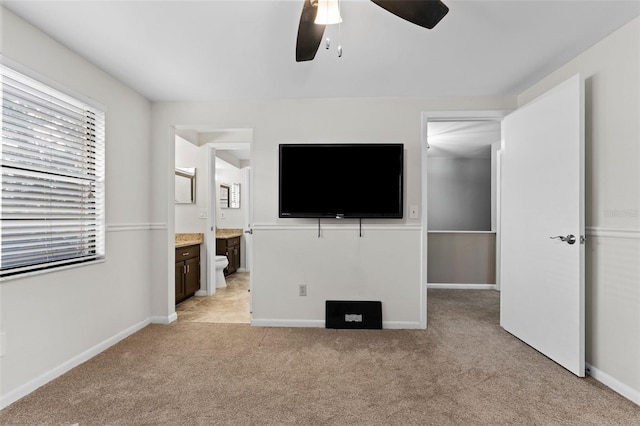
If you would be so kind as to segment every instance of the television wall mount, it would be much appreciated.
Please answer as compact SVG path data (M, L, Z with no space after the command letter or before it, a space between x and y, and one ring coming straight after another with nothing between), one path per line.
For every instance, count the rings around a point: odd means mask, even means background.
M321 218L318 218L318 229L317 238L321 238ZM362 232L362 218L358 218L359 222L359 237L361 238L363 237ZM336 214L336 219L342 219L345 217L344 216L340 214Z

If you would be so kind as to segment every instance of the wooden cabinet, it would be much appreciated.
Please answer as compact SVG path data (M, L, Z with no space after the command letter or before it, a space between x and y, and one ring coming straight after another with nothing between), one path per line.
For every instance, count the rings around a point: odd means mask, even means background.
M216 239L216 255L223 255L227 256L229 263L227 267L224 271L225 276L236 272L240 267L240 244L241 236L236 237L226 238L220 238Z
M200 289L200 245L193 245L176 248L175 253L175 303L177 304L186 299L194 295L196 291Z

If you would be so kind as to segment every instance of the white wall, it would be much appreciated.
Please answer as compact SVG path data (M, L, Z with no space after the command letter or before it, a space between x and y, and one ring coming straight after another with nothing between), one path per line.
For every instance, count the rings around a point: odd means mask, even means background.
M200 219L200 212L207 212L207 195L209 188L207 180L207 162L206 147L200 147L179 136L175 136L175 167L196 168L196 202L192 204L175 204L175 233L206 233L206 228L207 222L206 217Z
M486 288L477 285L496 285L496 234L492 232L460 232L430 231L428 242L428 284L462 284L471 285L476 288Z
M427 177L428 187L428 225L430 230L454 230L491 231L492 174L491 158L437 157L429 156L428 161Z
M585 78L586 106L586 223L587 228L586 265L586 322L586 359L594 375L640 405L640 119L640 17L588 50L520 95L517 102L522 105L578 72Z
M76 92L92 98L106 106L106 262L0 283L0 331L6 335L5 355L0 358L0 378L1 406L5 406L123 337L148 323L151 315L150 244L156 226L150 222L150 105L148 101L6 10L0 8L3 39L2 55Z
M220 185L224 184L230 187L234 183L240 183L240 208L221 208L219 203L217 203L216 212L216 226L219 228L237 228L244 229L246 226L246 214L245 209L249 208L242 194L248 187L246 180L246 173L242 170L220 159L216 159L216 194L219 200L220 194Z
M324 301L329 298L338 299L364 298L383 301L383 318L387 326L409 327L420 325L420 305L427 279L421 284L421 218L402 220L364 220L363 238L358 237L357 221L323 221L321 238L317 238L317 220L278 219L278 144L297 142L401 142L405 144L405 205L421 205L421 112L429 110L498 110L514 108L513 99L491 98L418 99L375 98L371 99L315 99L303 100L188 102L157 103L153 105L153 207L154 221L172 223L173 207L169 208L168 195L172 194L173 140L170 136L172 126L188 123L217 128L253 128L252 165L253 180L254 252L252 271L253 318L255 324L324 325ZM168 282L173 268L165 254L164 266L153 280ZM167 315L163 310L165 292L158 290L157 315ZM307 280L309 296L297 297L298 285ZM173 230L169 229L165 244L169 246ZM160 259L163 253L161 249L154 257Z

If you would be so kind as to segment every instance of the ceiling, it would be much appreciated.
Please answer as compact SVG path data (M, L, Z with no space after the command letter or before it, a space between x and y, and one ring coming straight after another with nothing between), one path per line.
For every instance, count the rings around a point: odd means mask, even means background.
M226 165L238 168L247 167L250 162L250 143L253 139L253 129L213 129L209 126L186 125L179 125L175 127L176 136L181 138L186 141L198 146L210 144L216 148L216 157L221 158Z
M427 131L429 148L428 153L428 157L482 158L487 159L491 159L491 145L501 141L501 122L496 120L485 120L483 121L429 121Z
M152 101L192 100L394 96L428 97L437 96L515 96L547 74L640 14L640 0L586 0L526 1L444 0L451 12L431 31L406 22L366 0L342 0L343 24L329 27L325 32L333 41L332 50L321 48L314 61L295 63L295 43L302 0L274 1L150 1L146 0L112 1L79 0L73 1L1 1L4 6L128 85ZM343 56L338 59L335 46L343 46Z

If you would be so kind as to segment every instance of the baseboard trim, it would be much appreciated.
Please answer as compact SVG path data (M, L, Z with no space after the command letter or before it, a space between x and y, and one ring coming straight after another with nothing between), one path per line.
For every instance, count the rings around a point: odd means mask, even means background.
M640 390L636 390L598 369L586 363L586 373L593 378L616 392L626 398L638 405L640 405Z
M298 320L256 319L252 318L250 322L251 326L266 327L289 327L298 328L302 327L311 328L325 328L325 320Z
M0 410L5 408L44 385L85 362L117 343L147 326L151 321L147 319L132 326L103 341L47 372L25 384L9 392L0 398Z
M427 289L442 289L475 290L497 290L496 284L484 284L450 283L427 283Z
M383 321L383 329L425 329L421 325L419 321L418 322L408 321Z
M177 314L175 311L174 313L170 315L165 317L163 316L154 316L150 318L150 323L157 324L162 324L164 325L169 324L177 320Z

